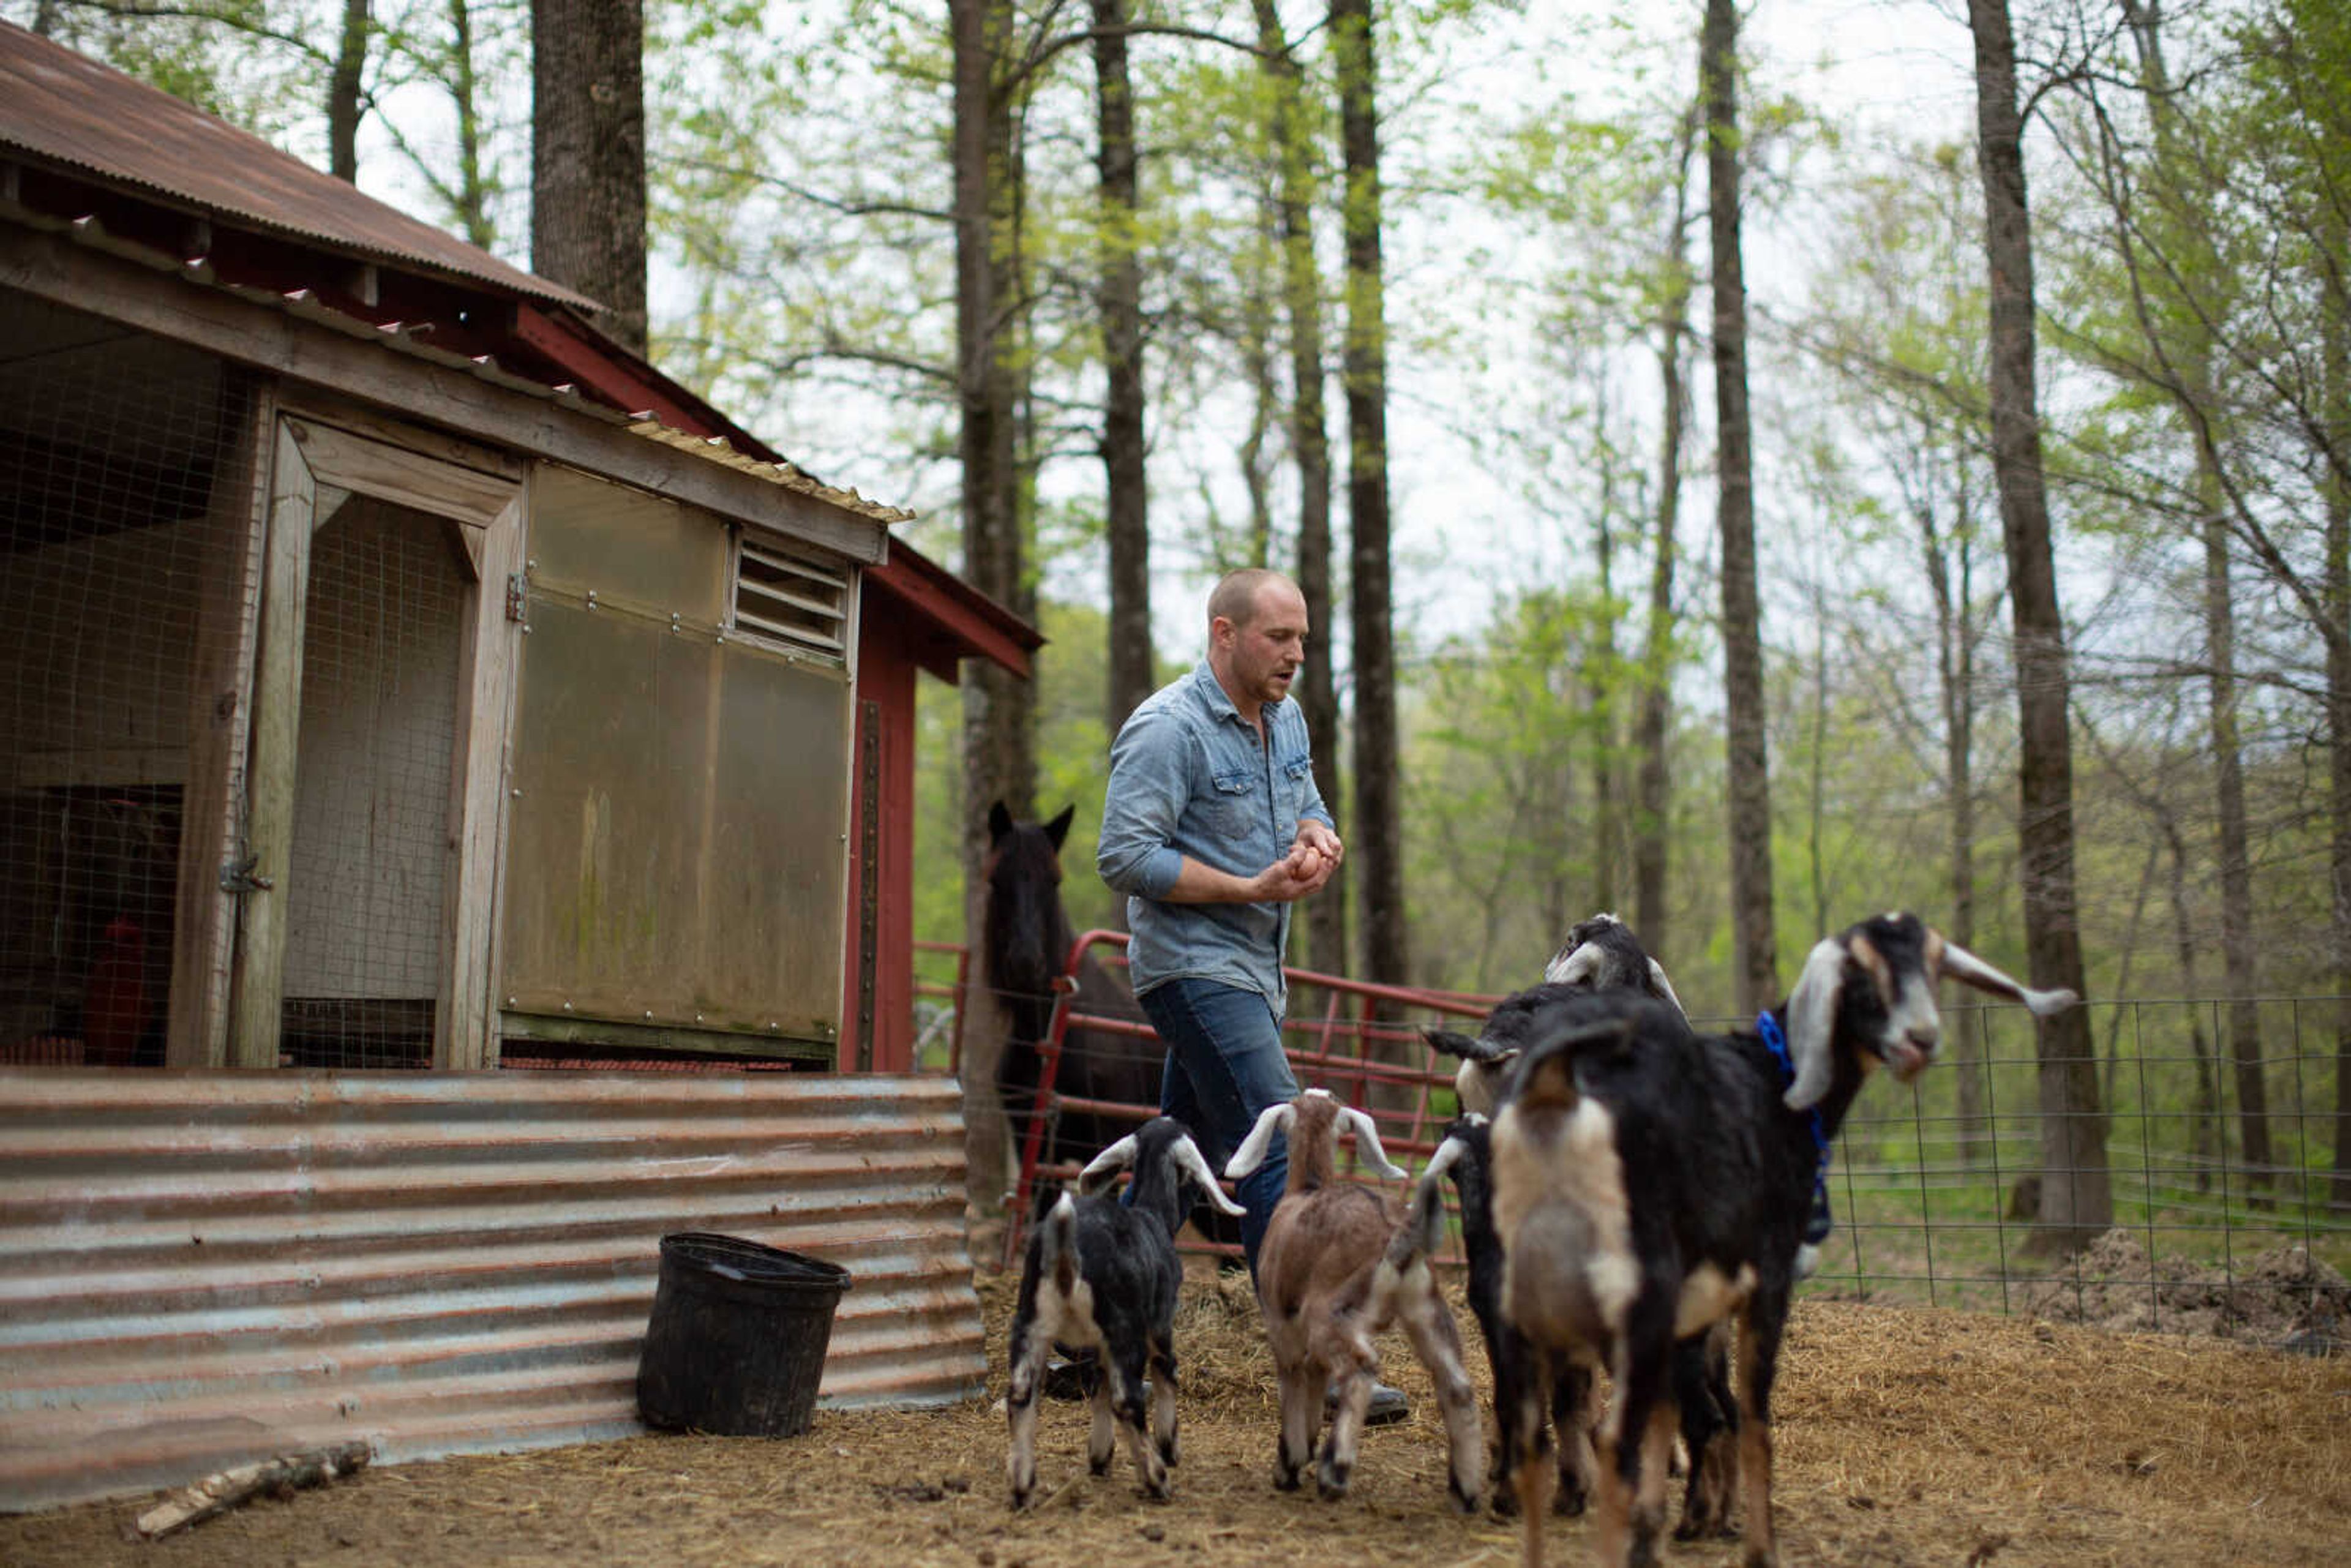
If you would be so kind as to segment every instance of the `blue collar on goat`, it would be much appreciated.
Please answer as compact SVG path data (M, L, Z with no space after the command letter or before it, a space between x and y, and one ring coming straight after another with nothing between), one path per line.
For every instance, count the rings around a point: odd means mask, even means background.
M1833 1228L1826 1192L1826 1178L1832 1147L1817 1104L1809 1112L1809 1124L1817 1155L1812 1212L1803 1237L1805 1247L1816 1250ZM1757 1031L1777 1063L1789 1085L1792 1085L1797 1072L1782 1029L1770 1009L1758 1013ZM1797 1272L1800 1278L1810 1274L1809 1260L1800 1260Z

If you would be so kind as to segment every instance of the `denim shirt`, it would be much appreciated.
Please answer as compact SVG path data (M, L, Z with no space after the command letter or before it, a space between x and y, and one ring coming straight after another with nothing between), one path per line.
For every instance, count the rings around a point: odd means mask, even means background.
M1179 977L1207 978L1260 993L1280 1019L1287 1005L1281 968L1293 904L1182 904L1163 901L1177 879L1184 856L1235 876L1253 877L1289 853L1301 817L1336 827L1314 781L1308 730L1295 699L1264 706L1265 745L1203 661L1191 674L1163 687L1134 710L1114 740L1097 859L1098 871L1113 890L1128 895L1131 977L1137 995Z

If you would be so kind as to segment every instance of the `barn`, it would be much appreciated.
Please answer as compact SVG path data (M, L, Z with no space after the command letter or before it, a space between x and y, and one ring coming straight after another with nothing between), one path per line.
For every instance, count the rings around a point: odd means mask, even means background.
M821 1251L853 1272L824 1387L833 1402L947 1400L976 1387L983 1362L965 1249L959 1094L912 1070L910 899L914 682L982 657L1025 674L1035 631L890 534L906 514L819 480L595 328L596 305L387 207L216 120L12 25L0 27L0 1507L123 1490L299 1443L363 1436L391 1458L567 1441L632 1426L633 1359L664 1230L716 1228Z

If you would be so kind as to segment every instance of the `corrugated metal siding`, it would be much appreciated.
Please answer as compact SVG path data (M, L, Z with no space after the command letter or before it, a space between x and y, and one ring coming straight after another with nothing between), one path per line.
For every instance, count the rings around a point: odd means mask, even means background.
M978 1393L986 1362L964 1231L964 1163L959 1088L936 1077L131 1072L0 1070L0 1508L21 1509L183 1481L254 1455L363 1437L388 1460L590 1440L637 1431L633 1383L664 1233L704 1228L785 1246L843 1264L854 1280L838 1312L820 1395L827 1406L942 1404Z

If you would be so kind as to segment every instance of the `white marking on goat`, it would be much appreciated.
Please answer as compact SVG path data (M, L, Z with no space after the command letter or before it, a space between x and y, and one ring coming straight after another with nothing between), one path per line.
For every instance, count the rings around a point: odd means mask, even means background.
M1622 1162L1616 1149L1613 1114L1598 1101L1582 1097L1563 1118L1528 1113L1516 1103L1505 1108L1493 1128L1495 1222L1505 1249L1503 1291L1506 1302L1548 1296L1552 1280L1540 1283L1527 1273L1538 1266L1564 1267L1585 1293L1606 1332L1620 1333L1641 1276L1630 1242L1629 1213ZM1529 1249L1514 1245L1522 1228L1545 1210L1587 1232L1574 1256L1527 1260Z
M1726 1317L1742 1307L1757 1284L1757 1273L1751 1264L1741 1263L1733 1276L1726 1278L1719 1268L1711 1262L1703 1262L1687 1274L1676 1305L1675 1337L1685 1337Z

